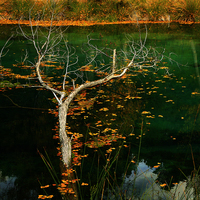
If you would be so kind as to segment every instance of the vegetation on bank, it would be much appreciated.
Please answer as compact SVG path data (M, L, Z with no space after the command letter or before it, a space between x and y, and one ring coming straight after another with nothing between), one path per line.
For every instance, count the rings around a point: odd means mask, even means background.
M51 11L53 6L55 12L53 17L57 20L87 21L105 22L130 21L171 21L178 20L184 22L196 22L200 21L200 0L89 0L81 2L77 0L49 0L45 1L25 0L5 0L0 6L1 19L20 20L18 19L28 20L30 13L30 7L31 9L31 14L32 18L36 19L45 20L50 20L52 15Z

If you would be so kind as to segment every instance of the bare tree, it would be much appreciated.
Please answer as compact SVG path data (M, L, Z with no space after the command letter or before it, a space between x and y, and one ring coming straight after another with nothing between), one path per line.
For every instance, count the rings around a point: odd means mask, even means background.
M89 36L87 38L87 43L83 44L82 51L85 56L85 64L81 63L79 57L75 48L69 44L69 42L65 36L65 32L60 28L52 25L47 28L45 32L38 26L33 26L30 19L30 28L31 34L24 31L22 27L20 26L21 33L25 38L31 42L38 56L32 64L35 70L36 78L41 87L52 92L57 101L58 106L59 126L59 134L62 157L62 161L68 169L71 165L71 142L72 138L66 132L67 115L70 104L79 92L85 89L97 86L118 78L122 77L127 71L134 72L143 68L150 68L157 69L157 65L164 57L164 49L158 52L157 49L151 47L147 48L146 46L147 34L147 28L145 38L141 39L141 34L139 38L136 42L131 36L127 35L127 43L124 49L119 50L102 47L99 47L95 44L101 39L94 39ZM44 63L57 63L61 66L62 76L60 76L60 87L54 85L53 82L48 79L48 73L45 74ZM84 70L89 68L94 78L92 80ZM102 75L100 78L97 76L100 72ZM26 54L25 59L28 59L28 54ZM1 50L2 55L3 50Z

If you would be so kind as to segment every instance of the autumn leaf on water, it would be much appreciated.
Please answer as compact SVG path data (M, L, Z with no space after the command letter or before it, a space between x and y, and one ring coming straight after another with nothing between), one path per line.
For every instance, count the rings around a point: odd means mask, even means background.
M59 136L58 135L54 135L53 138L54 139L59 139Z
M151 112L149 111L144 111L140 114L151 114Z
M82 186L88 186L88 183L86 183L82 182L81 185Z
M88 157L88 154L81 156L82 158L87 157Z
M89 135L94 136L98 135L100 133L93 133L89 132Z
M108 111L109 109L104 107L104 108L99 109L99 111Z
M123 108L125 106L119 105L117 105L117 108Z
M38 199L49 199L53 198L53 195L40 195L39 194Z
M173 100L168 100L165 102L173 102Z
M51 185L46 185L44 186L40 186L41 189L47 188Z
M105 151L108 153L111 153L112 152L112 148L109 149Z
M102 132L102 133L106 133L108 131L112 129L110 128L105 128Z
M81 67L80 71L93 71L90 67L93 65L87 65L82 67Z
M78 103L82 108L85 107L88 109L90 109L93 105L94 103L93 99L91 100L86 101L88 100L85 101L79 101Z
M146 116L146 118L155 118L155 116L148 116L150 115Z
M104 90L100 90L98 91L96 92L98 93L104 93Z
M136 96L137 97L132 97L128 95L129 96L124 97L127 99L142 99L142 97Z
M196 92L193 92L190 94L195 95L200 95L200 93Z

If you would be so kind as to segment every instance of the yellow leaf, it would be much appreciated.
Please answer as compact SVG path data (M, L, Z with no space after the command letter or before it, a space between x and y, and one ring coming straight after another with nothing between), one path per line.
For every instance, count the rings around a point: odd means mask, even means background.
M40 186L40 188L41 188L44 189L42 188L47 188L51 185L48 185L44 186Z
M149 111L144 111L140 114L151 114L151 112Z
M106 108L102 108L98 111L108 111L110 109Z
M82 182L81 186L87 186L89 184L87 183Z

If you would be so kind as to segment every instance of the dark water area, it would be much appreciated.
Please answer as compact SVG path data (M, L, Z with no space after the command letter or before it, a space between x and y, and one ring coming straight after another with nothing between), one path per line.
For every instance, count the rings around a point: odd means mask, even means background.
M1 107L1 126L0 155L1 176L0 191L0 199L37 199L38 194L41 192L39 180L42 184L47 184L52 181L46 168L38 152L38 151L44 154L46 150L52 159L52 161L59 174L59 160L56 155L57 153L56 149L57 145L53 139L53 133L52 129L54 128L55 120L53 116L48 114L48 107L52 107L47 101L48 96L46 95L44 90L42 95L34 89L18 89L1 93L0 103Z
M200 139L200 119L199 115L200 85L199 73L200 57L200 25L182 25L174 23L170 24L147 24L148 37L146 45L166 49L165 55L170 56L181 65L169 62L162 65L168 67L170 76L166 76L164 68L158 71L141 74L131 77L127 86L122 80L114 82L111 86L101 87L107 97L100 97L102 104L95 103L93 109L80 116L70 116L68 122L73 131L83 134L87 131L85 124L92 123L95 118L107 120L112 120L112 113L117 115L113 124L123 135L127 136L126 144L130 148L123 148L119 156L118 175L122 176L127 159L130 160L134 157L139 158L139 167L143 173L148 171L147 177L151 176L160 183L170 182L172 175L174 183L179 183L189 176L194 168L193 153L196 168L199 169L200 159L200 149L199 145ZM47 99L52 96L51 92L38 90L34 88L24 88L15 90L9 90L5 92L0 92L0 109L1 117L0 124L1 128L0 135L0 199L37 199L38 195L42 193L38 180L44 185L54 183L37 150L44 154L44 148L47 151L59 177L59 159L56 155L57 142L52 139L54 134L53 129L57 120L54 116L48 113L48 109L54 109L56 105ZM97 44L106 45L110 48L123 48L128 35L137 40L140 34L136 25L107 25L103 26L81 27L68 27L66 33L67 38L73 46L77 48L77 53L80 54L80 47L87 42L87 36L104 40L97 40ZM30 60L34 61L36 53L30 42L25 40L22 36L15 36L11 41L8 53L1 59L1 65L8 68L12 67L14 72L26 75L30 72L26 69L13 68L13 64L23 61L25 52L27 48ZM9 36L16 33L17 26L4 25L0 27L0 47L2 47ZM96 167L90 170L93 154L84 160L82 179L86 182L94 176ZM135 165L129 168L123 189L130 193L134 177ZM129 90L132 95L137 94L142 99L127 99L124 92ZM145 184L144 178L136 183L137 188L142 194L146 190L140 186ZM141 37L144 39L146 30L144 25L140 25ZM49 193L55 195L54 199L60 199L59 195L51 187ZM105 106L109 108L108 116L103 112L98 111ZM121 94L120 99L114 98L113 94ZM86 148L86 152L92 154L93 150ZM84 120L84 115L88 115L89 112L91 116ZM80 62L84 62L84 57L80 57ZM123 105L123 109L118 109L119 105ZM84 194L88 198L87 189ZM144 131L141 133L142 122ZM152 168L160 163L158 168ZM138 148L141 144L140 154ZM141 114L145 111L149 114ZM88 168L91 172L88 176Z

